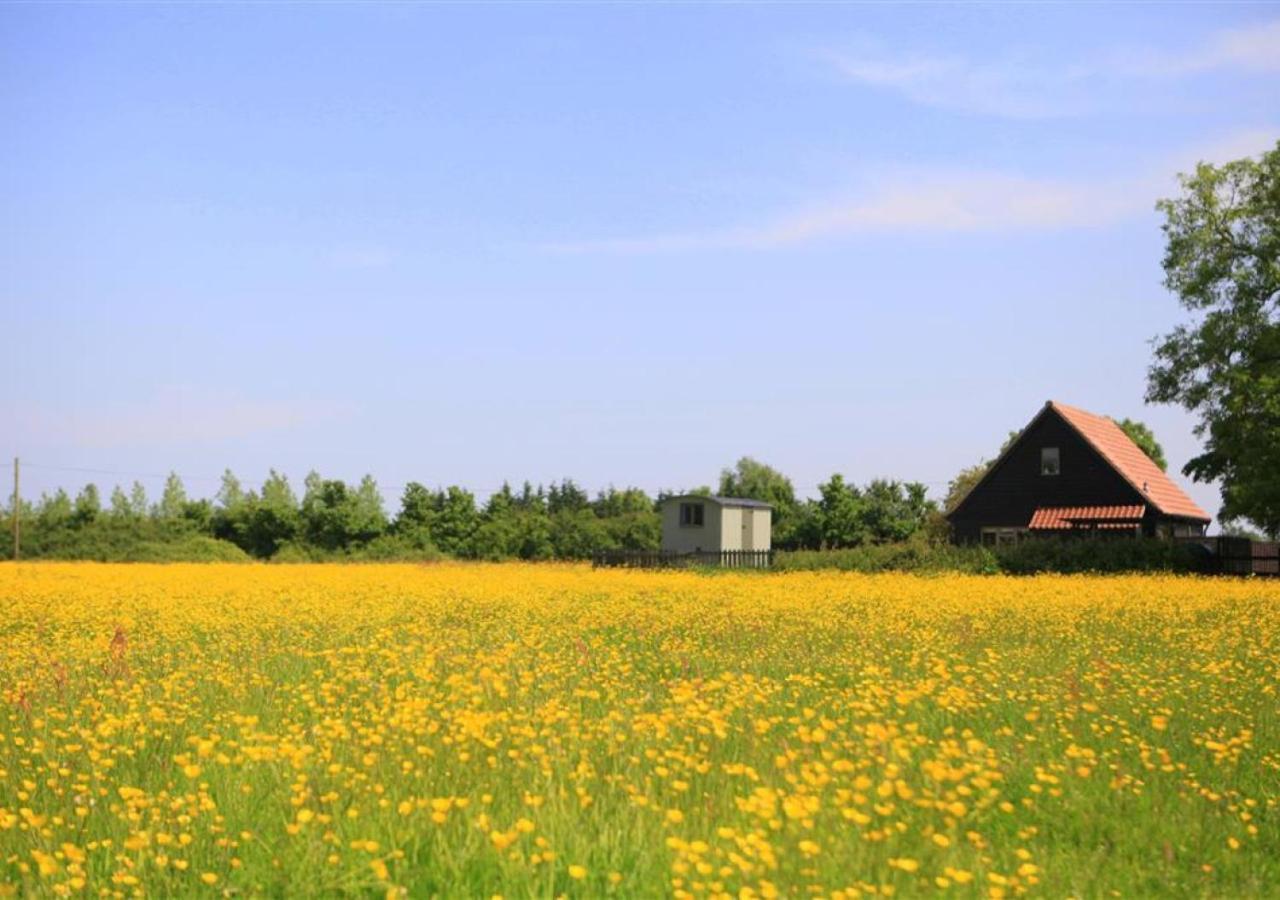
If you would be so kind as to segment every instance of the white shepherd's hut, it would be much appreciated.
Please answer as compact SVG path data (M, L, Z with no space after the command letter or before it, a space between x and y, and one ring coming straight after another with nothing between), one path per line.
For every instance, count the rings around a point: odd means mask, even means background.
M771 520L772 506L757 500L715 496L683 495L666 498L661 504L662 522L662 551L674 553L707 553L731 551L769 551L771 547Z

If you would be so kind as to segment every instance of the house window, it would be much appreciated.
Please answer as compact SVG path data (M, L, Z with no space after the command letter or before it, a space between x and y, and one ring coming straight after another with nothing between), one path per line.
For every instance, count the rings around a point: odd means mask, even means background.
M1059 447L1045 447L1041 449L1041 475L1058 475L1060 471Z
M683 527L702 527L704 523L704 504L700 503L680 503L680 525Z
M1017 544L1022 539L1026 538L1029 532L1027 528L990 527L981 529L981 545L992 547L1005 546Z

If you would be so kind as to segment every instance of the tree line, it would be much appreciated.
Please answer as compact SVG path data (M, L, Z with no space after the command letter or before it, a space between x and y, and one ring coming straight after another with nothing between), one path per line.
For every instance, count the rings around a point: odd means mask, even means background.
M152 502L140 481L127 490L117 485L104 505L98 486L89 484L73 497L62 488L22 506L23 554L27 557L97 558L228 558L234 555L273 560L462 558L467 559L581 560L600 550L656 550L661 542L660 502L670 494L651 495L638 488L608 488L592 496L571 479L536 487L526 481L518 490L507 484L480 503L474 493L458 485L432 489L415 482L405 486L395 515L389 515L376 481L367 475L354 485L313 472L304 479L300 496L285 474L272 470L257 490L248 488L229 470L212 500L191 498L178 474L169 474L159 498ZM774 546L784 549L829 549L906 540L926 531L939 512L923 484L877 479L859 488L837 473L820 486L817 499L797 499L791 480L771 467L745 457L721 473L718 494L767 501L774 505ZM709 485L680 493L712 494Z
M286 561L341 559L583 560L600 551L655 551L661 544L660 502L673 493L649 494L638 488L609 488L592 496L571 479L536 487L526 481L518 491L506 483L481 504L474 493L458 485L432 489L416 482L404 486L397 513L389 516L377 482L367 474L356 485L310 472L303 481L301 497L285 475L273 469L257 490L248 488L228 469L213 499L191 499L179 475L170 473L155 503L137 480L128 490L116 485L104 506L98 486L88 483L73 499L63 488L22 506L23 555L30 558L145 559L255 559ZM773 547L782 550L845 550L921 541L943 544L950 534L943 512L953 508L992 466L990 459L962 469L953 479L941 504L928 497L924 483L877 478L858 486L837 473L818 486L815 498L798 498L791 478L768 465L746 456L721 472L716 489L706 485L675 493L756 499L773 505ZM1146 425L1126 419L1118 424L1164 469L1164 450ZM1019 436L1010 431L1000 454Z

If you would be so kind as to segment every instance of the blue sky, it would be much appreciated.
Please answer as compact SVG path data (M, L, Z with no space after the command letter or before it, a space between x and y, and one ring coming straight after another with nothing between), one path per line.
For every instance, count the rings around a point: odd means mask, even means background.
M404 482L463 483L484 496L505 478L675 488L707 483L741 454L774 463L806 494L830 474L924 480L938 496L956 470L990 454L1049 398L1151 423L1177 468L1198 450L1187 415L1142 403L1150 339L1183 318L1160 282L1161 233L1153 205L1197 159L1224 160L1263 150L1280 135L1280 5L305 5L91 5L0 6L0 317L7 346L0 358L0 448L28 459L27 492L132 479L71 470L183 475L192 494L210 494L224 466L253 483L274 465L298 483L309 468L350 480L372 471L393 507ZM1192 495L1214 513L1216 490L1194 485Z

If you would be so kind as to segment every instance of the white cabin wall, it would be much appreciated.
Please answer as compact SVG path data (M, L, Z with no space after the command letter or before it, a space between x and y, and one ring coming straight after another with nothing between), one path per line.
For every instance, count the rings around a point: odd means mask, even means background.
M709 499L700 499L695 498L682 501L673 500L662 504L662 537L661 550L670 552L687 553L698 551L714 552L720 549L719 543L722 530L721 507ZM701 502L704 506L704 525L700 527L684 526L680 525L680 502Z

